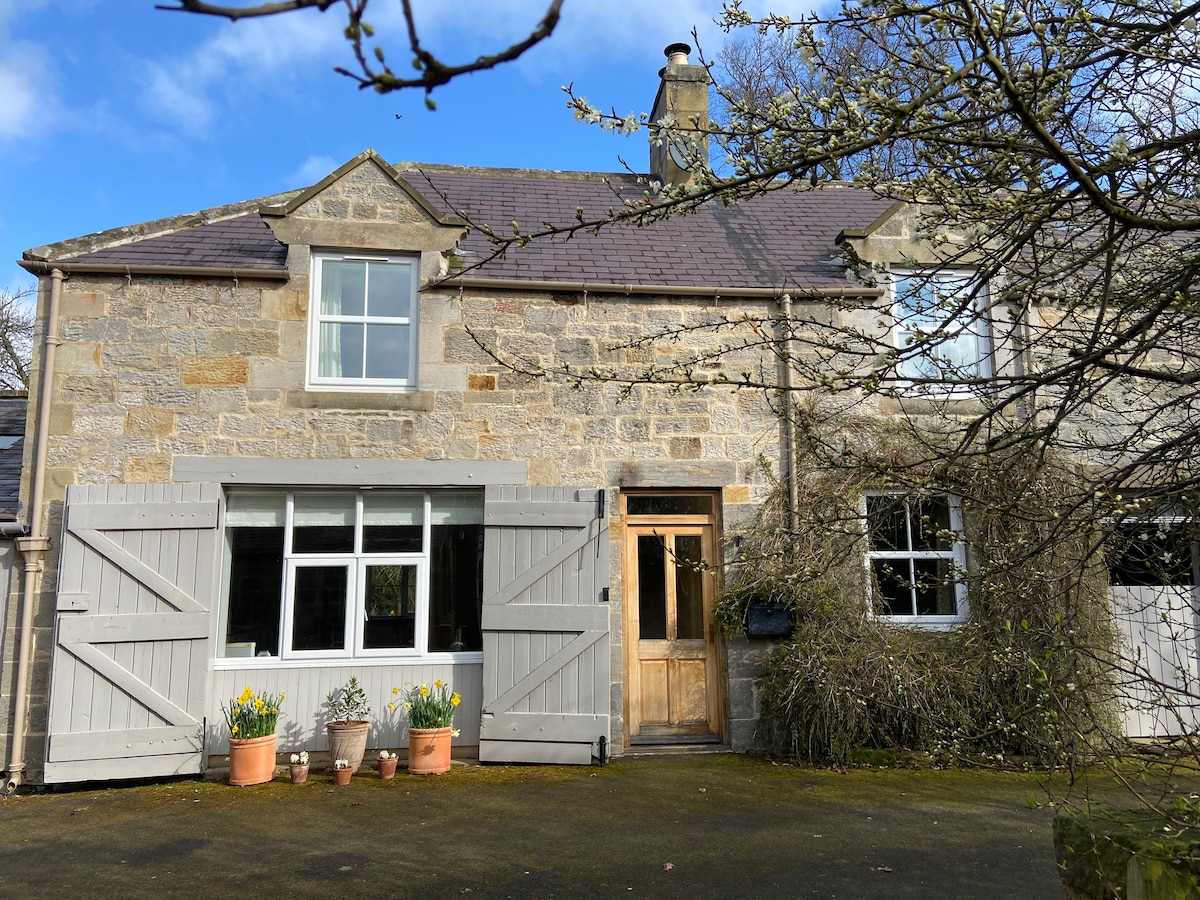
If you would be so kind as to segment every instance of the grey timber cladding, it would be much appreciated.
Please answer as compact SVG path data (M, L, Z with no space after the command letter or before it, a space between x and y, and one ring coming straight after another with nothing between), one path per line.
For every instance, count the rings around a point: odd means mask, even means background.
M204 726L211 609L215 595L220 490L218 485L70 485L67 494L50 688L45 780L54 783L198 773L204 769Z
M483 707L480 726L479 754L481 761L590 764L600 735L609 734L610 674L609 608L605 591L609 571L607 518L600 492L560 488L493 486L486 489L483 621Z

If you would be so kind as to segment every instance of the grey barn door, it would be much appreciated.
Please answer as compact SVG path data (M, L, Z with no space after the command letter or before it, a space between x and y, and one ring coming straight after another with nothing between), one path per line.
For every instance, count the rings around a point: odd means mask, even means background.
M483 635L483 702L479 752L481 761L590 764L601 736L608 736L610 700L610 640L608 596L608 531L602 492L559 488L492 487L487 488L485 512Z
M72 486L67 489L51 679L45 779L47 783L149 777L202 772L204 765L204 716L209 650L209 615L215 591L218 538L219 486L194 484Z

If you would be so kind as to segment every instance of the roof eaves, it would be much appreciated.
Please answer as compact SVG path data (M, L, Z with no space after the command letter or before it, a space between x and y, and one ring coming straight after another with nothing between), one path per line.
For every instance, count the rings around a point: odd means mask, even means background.
M45 262L84 255L174 233L189 228L236 218L257 211L265 203L283 202L296 193L289 191L202 210L195 212L107 230L25 250L22 254L22 261ZM33 270L19 262L26 270Z

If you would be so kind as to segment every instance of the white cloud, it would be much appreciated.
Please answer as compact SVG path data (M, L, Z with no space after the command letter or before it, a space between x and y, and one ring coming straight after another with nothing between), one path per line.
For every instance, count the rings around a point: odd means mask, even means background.
M726 38L724 33L714 22L721 8L716 0L611 0L603 3L565 2L560 21L550 39L514 64L529 81L569 81L581 70L605 61L613 65L644 67L650 79L665 62L664 47L680 41L695 45L691 30L696 29L705 59L712 61ZM418 5L418 23L424 42L448 62L458 62L502 48L530 33L538 24L550 0L516 0L498 5L493 0L460 0L454 4L430 3ZM813 0L753 0L743 6L755 17L768 11L799 18L811 12ZM694 52L690 61L700 62Z
M224 24L214 36L180 59L145 62L143 66L142 102L149 111L192 135L201 135L209 130L224 105L241 101L259 85L272 79L296 79L321 70L321 63L334 64L334 53L345 47L339 21L333 13L326 15L298 13Z
M8 42L0 61L0 140L26 138L46 127L47 120L53 116L56 104L50 85L52 84L51 72L44 51L36 45L23 42Z
M322 179L336 169L341 164L328 155L311 155L293 172L285 180L286 187L307 187Z

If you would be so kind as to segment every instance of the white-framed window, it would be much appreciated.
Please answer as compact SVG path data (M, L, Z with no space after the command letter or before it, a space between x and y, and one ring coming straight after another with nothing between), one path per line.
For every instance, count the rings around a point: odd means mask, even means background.
M224 586L221 615L219 656L309 660L340 660L350 658L398 658L482 651L483 494L477 490L246 490L229 491L226 504Z
M1194 504L1179 500L1172 502L1144 501L1143 511L1109 523L1105 551L1110 586L1122 587L1193 587L1200 583L1200 523L1193 514Z
M419 258L412 256L322 252L313 254L308 338L307 385L312 388L340 390L391 391L415 389L417 383Z
M931 627L945 627L966 621L968 610L964 576L966 566L965 549L962 540L961 506L958 497L948 494L869 493L864 497L867 534L866 562L869 571L874 615L893 621Z
M972 385L992 374L990 343L987 315L986 287L979 284L972 270L938 270L934 271L893 271L891 279L893 323L892 335L898 356L895 377L918 391L940 393L972 390Z

